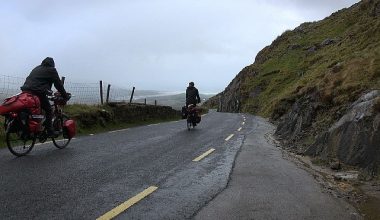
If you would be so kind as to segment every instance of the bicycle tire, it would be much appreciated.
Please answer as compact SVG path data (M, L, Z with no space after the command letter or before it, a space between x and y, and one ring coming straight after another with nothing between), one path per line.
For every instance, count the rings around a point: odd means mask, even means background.
M72 138L66 138L64 134L64 128L63 126L65 121L70 119L67 115L63 114L62 115L61 117L55 117L53 120L53 126L54 130L59 132L61 134L57 137L52 139L54 146L58 148L59 149L63 149L70 143L71 139Z
M7 131L6 134L6 140L7 146L10 152L14 155L18 157L24 156L28 154L33 148L35 144L36 139L35 137L29 138L31 139L23 140L21 137L20 132L11 132Z
M190 116L188 116L187 121L187 129L190 131L192 127L194 128L192 121L192 117Z

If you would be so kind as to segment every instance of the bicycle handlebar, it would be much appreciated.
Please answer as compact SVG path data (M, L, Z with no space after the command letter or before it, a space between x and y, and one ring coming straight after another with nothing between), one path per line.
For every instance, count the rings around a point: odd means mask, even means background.
M72 93L67 93L67 99L63 98L59 92L54 93L53 95L49 96L48 97L49 100L54 102L55 104L60 105L66 105L66 102L72 97L71 94Z

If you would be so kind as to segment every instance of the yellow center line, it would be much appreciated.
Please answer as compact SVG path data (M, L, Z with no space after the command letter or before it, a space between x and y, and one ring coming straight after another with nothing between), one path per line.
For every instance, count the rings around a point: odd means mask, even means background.
M241 131L242 129L242 127L241 127L236 131Z
M96 219L98 220L109 220L114 218L132 206L146 197L159 188L155 186L150 186L150 187L141 192L135 196L131 198L125 202L116 207L110 211Z
M203 117L207 115L207 113L200 116L202 116Z
M211 148L211 149L201 155L193 160L193 162L197 162L201 160L210 154L214 151L216 150L213 148Z
M232 134L228 136L225 140L226 141L230 140L234 135L235 134Z

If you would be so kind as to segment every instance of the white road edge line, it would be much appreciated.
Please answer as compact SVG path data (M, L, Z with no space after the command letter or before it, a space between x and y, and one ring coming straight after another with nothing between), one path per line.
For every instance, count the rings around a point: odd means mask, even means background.
M152 124L146 126L155 126L160 124L162 123L155 123L157 124Z
M46 141L48 142L40 143L36 143L35 146L37 146L47 144L53 143L53 141ZM78 138L73 138L70 140L74 140ZM59 141L61 140L56 140Z
M110 131L107 133L114 133L128 130L130 129L128 128L124 129L122 129L118 130Z

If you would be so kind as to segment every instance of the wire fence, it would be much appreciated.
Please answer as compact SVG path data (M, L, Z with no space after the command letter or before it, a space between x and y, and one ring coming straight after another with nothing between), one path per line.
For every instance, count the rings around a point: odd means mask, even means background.
M118 87L102 81L96 82L84 83L74 82L67 80L64 81L64 86L67 92L71 92L72 96L70 103L75 104L100 104L108 102L129 102L132 94L132 88L130 89ZM20 93L20 88L23 84L25 82L25 78L18 77L6 75L0 75L0 99L2 100L13 95ZM142 98L145 96L149 96L149 94L136 92L134 95L134 100L141 100L138 102L148 102ZM153 100L148 100L151 102Z

